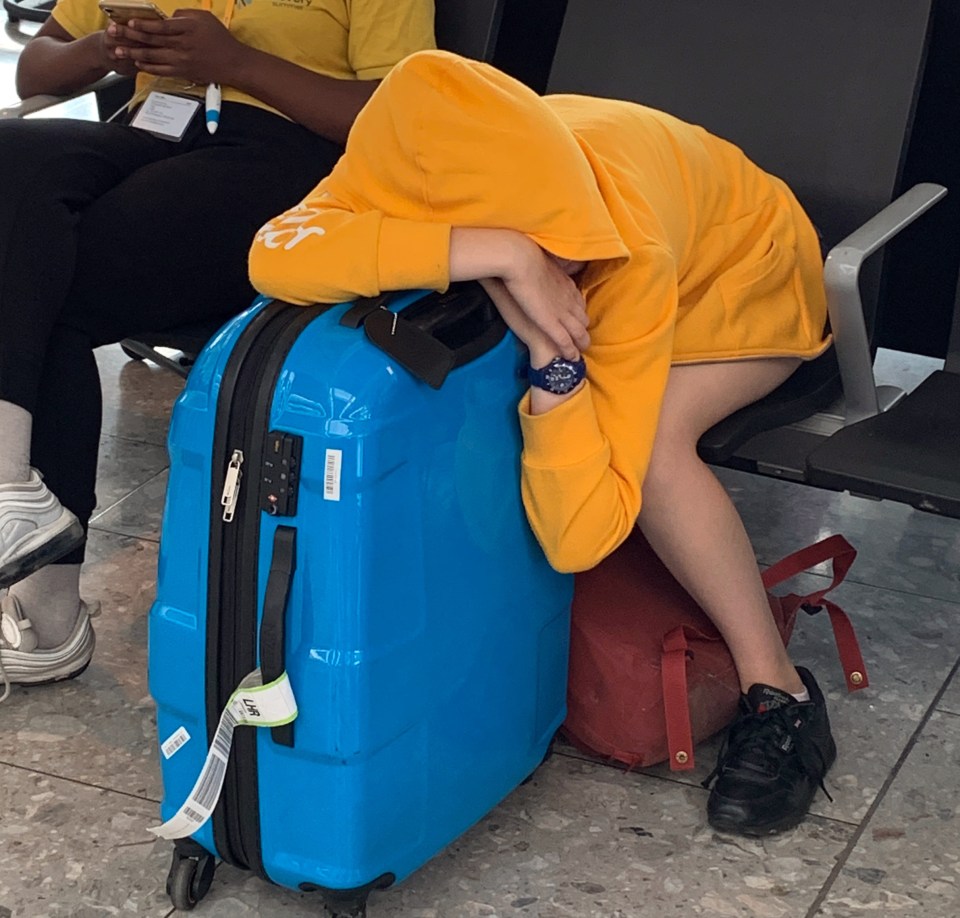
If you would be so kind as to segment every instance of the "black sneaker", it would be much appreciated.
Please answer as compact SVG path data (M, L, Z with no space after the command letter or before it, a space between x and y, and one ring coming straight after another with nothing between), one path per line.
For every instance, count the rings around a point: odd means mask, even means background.
M716 829L751 836L764 836L796 827L805 817L818 787L824 790L823 779L836 757L836 746L831 733L825 700L811 672L799 666L797 671L810 695L810 701L800 703L790 694L766 685L756 684L741 699L739 716L731 727L718 757L717 767L703 783L706 788L716 779L707 804L708 822Z

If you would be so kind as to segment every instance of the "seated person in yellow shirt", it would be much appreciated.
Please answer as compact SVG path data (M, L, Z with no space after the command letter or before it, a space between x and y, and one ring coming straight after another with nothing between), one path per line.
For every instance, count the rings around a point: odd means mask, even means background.
M237 0L156 0L169 19L111 24L94 0L62 0L21 54L17 77L20 95L68 92L113 70L138 75L134 106L111 124L58 120L0 121L0 588L14 584L0 602L0 701L11 686L70 678L86 668L93 652L92 607L80 600L79 577L87 522L96 504L95 486L100 433L100 385L92 349L137 333L226 318L246 308L255 293L248 279L246 257L253 235L266 219L300 199L336 162L356 114L385 74L408 53L433 46L433 0L313 0L309 3ZM216 132L207 129L203 102L207 84L219 84L223 100Z
M743 692L741 713L722 754L708 806L709 820L719 829L761 836L799 824L836 753L822 693L808 670L794 667L774 625L747 534L730 499L695 450L699 436L722 418L765 395L828 345L819 247L814 229L786 185L753 165L731 144L665 114L632 103L574 96L539 97L494 69L440 51L412 55L390 74L358 117L342 160L304 201L262 228L250 254L251 278L260 291L298 303L331 302L392 289L424 287L442 290L452 281L480 279L510 327L529 349L531 387L518 406L523 437L522 492L529 521L551 563L560 570L579 571L597 564L639 526L655 550L720 629L736 662Z

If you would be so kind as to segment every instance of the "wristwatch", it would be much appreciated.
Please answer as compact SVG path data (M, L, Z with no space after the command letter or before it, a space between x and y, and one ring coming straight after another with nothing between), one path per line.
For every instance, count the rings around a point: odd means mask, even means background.
M575 361L558 356L552 360L544 367L537 369L531 366L527 369L527 377L530 385L558 395L566 394L573 390L586 377L586 364L582 357Z

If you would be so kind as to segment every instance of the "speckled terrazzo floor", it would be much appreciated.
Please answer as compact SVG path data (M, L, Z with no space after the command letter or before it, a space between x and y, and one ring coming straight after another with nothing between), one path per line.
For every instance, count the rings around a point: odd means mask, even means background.
M826 783L834 801L820 795L807 822L793 833L760 842L719 836L706 825L701 780L713 763L716 740L697 749L697 769L678 777L662 767L627 774L559 745L552 760L483 820L400 886L371 896L368 918L659 918L675 914L777 918L887 914L948 918L960 915L960 685L953 680L960 656L960 524L894 505L800 488L789 483L721 470L765 563L828 532L845 532L861 553L838 597L855 622L873 683L867 691L847 697L826 620L804 619L792 645L797 660L815 669L830 702L841 754ZM145 677L145 623L152 596L166 463L163 447L169 410L181 384L174 374L127 360L117 347L98 352L105 388L101 486L83 592L104 602L94 662L82 677L63 686L15 691L0 713L0 918L90 918L114 915L173 915L164 887L170 847L147 836L161 794L153 714ZM197 916L323 916L317 900L280 889L223 865ZM925 366L883 353L880 371L910 384Z
M760 842L718 836L706 825L701 780L713 764L716 740L697 749L697 769L680 777L661 767L627 774L559 745L553 758L486 818L397 888L372 896L368 918L662 918L673 915L803 918L887 914L944 918L960 917L960 679L960 524L891 504L808 490L788 483L723 471L720 475L740 508L763 563L831 532L844 532L861 552L838 598L855 622L873 684L867 691L847 697L826 620L804 620L792 644L796 660L814 668L830 702L841 754L826 783L834 802L820 795L807 822L793 833ZM83 587L86 597L103 601L95 660L84 676L64 686L17 691L0 709L0 918L94 918L129 915L166 917L173 913L164 889L170 846L148 836L161 794L152 703L146 689L146 615L154 593L156 556L167 464L164 444L170 407L181 385L176 377L107 348L98 353L106 394L99 494ZM211 892L195 912L204 918L246 916L322 917L319 903L221 865ZM914 385L931 366L901 355L881 353L880 378ZM22 36L8 26L0 40L0 106L13 100L11 70Z

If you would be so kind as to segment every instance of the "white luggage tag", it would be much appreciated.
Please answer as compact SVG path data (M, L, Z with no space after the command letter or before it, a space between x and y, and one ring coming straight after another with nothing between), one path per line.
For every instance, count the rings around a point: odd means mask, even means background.
M208 821L219 799L223 785L235 730L239 726L276 727L291 723L297 717L298 709L286 671L270 684L263 685L261 671L259 667L244 678L225 706L204 765L196 782L187 799L174 816L161 825L147 829L158 837L170 840L186 837L195 833Z

